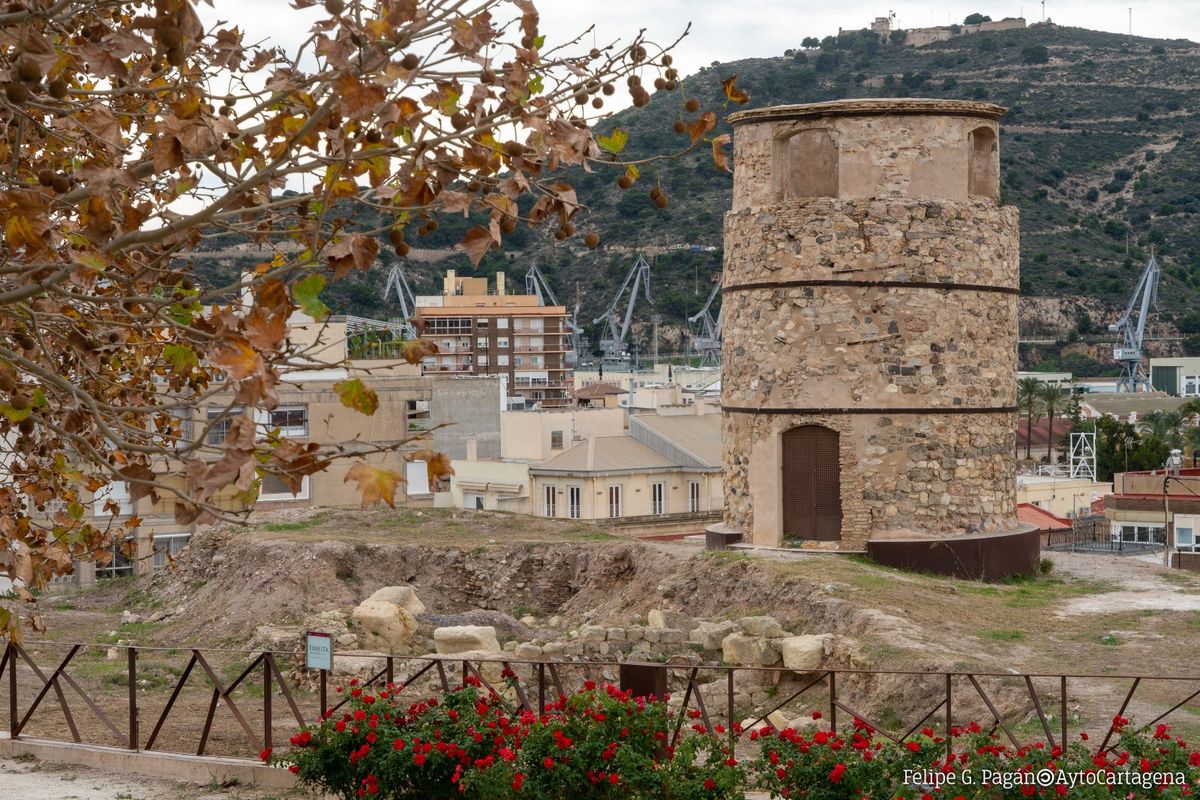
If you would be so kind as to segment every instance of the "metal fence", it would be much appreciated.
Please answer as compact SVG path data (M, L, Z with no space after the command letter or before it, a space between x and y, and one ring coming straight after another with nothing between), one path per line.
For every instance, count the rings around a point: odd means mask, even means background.
M889 739L901 743L926 727L945 737L946 752L953 752L959 731L975 712L1017 748L1035 738L1052 746L1088 730L1099 752L1110 745L1112 713L1072 712L1072 688L1093 701L1100 696L1092 685L1100 681L1114 700L1126 691L1115 715L1128 715L1137 694L1137 711L1152 717L1141 726L1149 729L1181 710L1185 728L1200 692L1200 678L1186 677L821 669L802 675L776 667L734 667L645 663L432 657L406 659L358 653L340 653L334 659L374 658L360 686L393 687L393 694L425 697L454 690L473 678L497 693L510 712L522 708L544 714L548 704L578 689L585 679L616 680L639 695L675 690L671 737L678 740L686 725L700 725L736 741L775 712L798 703L822 712L820 726L843 731L855 720L863 720ZM308 673L299 667L298 653L42 643L8 644L0 661L0 697L5 697L10 737L30 736L147 751L211 753L249 758L348 701L331 693L324 673ZM738 723L739 700L747 678L775 686L775 694L745 726ZM864 711L888 688L906 698L907 722L895 717L890 703L885 716L875 719ZM143 663L174 659L173 681L155 686L143 679ZM108 676L96 681L94 649L102 649ZM53 649L65 650L63 657L49 656ZM123 683L124 692L104 691Z
M1131 555L1160 551L1166 544L1157 536L1153 541L1143 542L1124 541L1120 536L1113 536L1111 523L1105 518L1077 518L1072 528L1055 529L1047 531L1044 549L1058 551L1108 553L1120 555Z

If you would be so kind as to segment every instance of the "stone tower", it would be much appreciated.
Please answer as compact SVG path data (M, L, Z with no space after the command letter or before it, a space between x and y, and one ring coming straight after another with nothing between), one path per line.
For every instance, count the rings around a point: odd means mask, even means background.
M756 543L873 552L879 542L906 542L930 551L930 540L981 539L1018 531L1015 510L1015 388L1017 364L1018 209L999 205L998 119L1005 109L987 103L912 99L874 99L767 108L733 114L735 171L732 209L725 218L723 388L726 501L724 529Z

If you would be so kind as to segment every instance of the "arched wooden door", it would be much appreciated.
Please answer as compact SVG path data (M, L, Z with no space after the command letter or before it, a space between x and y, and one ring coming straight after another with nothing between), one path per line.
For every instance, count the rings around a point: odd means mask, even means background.
M783 433L782 450L782 477L784 538L832 541L840 540L841 526L839 433L831 429L815 425L802 425Z

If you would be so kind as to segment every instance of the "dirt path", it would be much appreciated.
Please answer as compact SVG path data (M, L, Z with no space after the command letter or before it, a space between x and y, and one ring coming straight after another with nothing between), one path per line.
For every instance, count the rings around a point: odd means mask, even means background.
M1068 599L1055 610L1055 617L1068 617L1089 614L1107 614L1134 611L1200 611L1200 576L1163 567L1159 555L1115 557L1097 554L1056 553L1051 556L1055 563L1055 570L1079 578L1112 584L1114 590Z
M239 800L244 797L265 800L269 794L280 796L278 791L272 793L236 787L226 788L201 786L158 779L117 774L78 767L44 763L33 759L0 759L0 797L18 797L22 800Z

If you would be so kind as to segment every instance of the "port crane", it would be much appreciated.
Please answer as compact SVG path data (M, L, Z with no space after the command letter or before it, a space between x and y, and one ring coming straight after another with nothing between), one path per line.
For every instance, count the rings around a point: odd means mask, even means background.
M1109 332L1120 334L1121 342L1114 347L1114 359L1121 369L1116 386L1116 392L1150 391L1150 382L1142 360L1142 348L1146 323L1150 309L1157 306L1157 294L1160 275L1160 268L1152 250L1149 260L1141 275L1128 305L1118 321L1108 326ZM1136 307L1137 313L1136 324L1132 316Z
M403 268L398 264L394 264L389 271L382 296L386 300L394 292L401 308L401 321L404 339L417 339L417 333L411 319L416 307L415 297Z
M654 302L650 294L650 265L643 256L639 255L607 310L600 316L593 320L593 324L605 323L605 330L600 340L602 359L607 362L623 362L629 360L625 347L640 288L643 292L646 302L653 306ZM622 318L618 313L618 309L628 289L629 291L628 305Z
M546 278L535 261L526 274L525 279L526 295L536 295L541 306L559 304ZM570 350L567 355L567 363L574 363L578 358L580 351L584 349L583 330L576 322L580 304L577 300L572 313L566 322L566 326L570 337Z
M711 307L720 292L723 278L719 275L703 308L696 314L688 318L688 322L696 325L692 337L692 345L695 352L700 355L704 366L716 366L720 364L723 314L723 302L715 317L710 312Z

